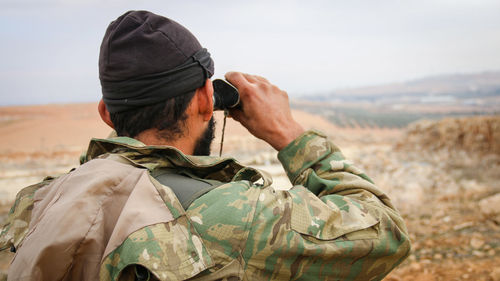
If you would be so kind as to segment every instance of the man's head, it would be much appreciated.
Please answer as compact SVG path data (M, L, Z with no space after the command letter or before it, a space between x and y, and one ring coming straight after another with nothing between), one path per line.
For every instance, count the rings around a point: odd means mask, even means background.
M214 69L210 55L187 29L172 20L144 11L129 11L111 23L106 31L100 50L99 65L99 75L101 82L103 98L98 108L104 121L115 129L119 136L127 136L140 139L146 133L150 138L153 133L157 139L154 144L172 144L184 141L191 141L193 147L198 147L202 140L213 139L212 101L213 89L209 79L213 75ZM201 152L187 149L188 153Z

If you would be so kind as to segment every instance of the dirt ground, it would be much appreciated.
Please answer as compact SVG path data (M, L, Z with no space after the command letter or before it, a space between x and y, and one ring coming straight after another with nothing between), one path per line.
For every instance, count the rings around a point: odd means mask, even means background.
M494 153L477 154L453 149L428 150L424 147L413 149L401 145L408 137L404 130L376 129L367 130L338 128L319 117L295 110L294 116L304 127L318 129L331 136L351 161L364 170L391 199L406 220L413 248L409 257L384 280L500 280L500 195L500 156ZM64 173L78 165L78 157L85 149L90 137L106 137L110 131L99 119L95 104L75 104L20 107L0 107L0 209L0 220L4 219L18 189L41 180L44 176ZM245 129L229 118L227 124L223 156L234 156L242 162L265 170L273 174L275 188L288 188L290 184L276 158L276 152L265 143L250 136ZM213 154L218 154L222 127L222 115L217 113L217 135L212 148ZM6 272L12 255L9 251L0 252L0 271Z

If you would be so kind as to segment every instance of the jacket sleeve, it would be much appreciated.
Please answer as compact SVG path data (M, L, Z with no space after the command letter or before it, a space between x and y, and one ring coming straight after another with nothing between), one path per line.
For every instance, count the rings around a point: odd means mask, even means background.
M377 188L367 176L345 159L338 148L321 133L309 130L279 152L278 157L294 187L287 191L274 191L271 187L262 190L256 209L254 228L249 237L249 244L254 245L251 253L247 251L248 262L261 269L255 272L256 278L264 275L273 279L336 280L380 280L407 257L411 248L403 219L385 194Z
M46 177L43 181L26 187L19 191L4 223L0 233L0 251L7 249L15 252L17 247L21 244L28 232L31 219L31 216L34 204L34 194L41 188L51 183L56 178L52 177Z

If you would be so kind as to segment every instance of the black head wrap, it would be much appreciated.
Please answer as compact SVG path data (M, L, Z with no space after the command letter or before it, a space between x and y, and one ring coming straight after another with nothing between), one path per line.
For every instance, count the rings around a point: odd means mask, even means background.
M103 99L110 113L119 112L153 104L180 95L189 93L204 85L206 79L212 76L214 72L214 64L207 50L203 48L193 34L176 22L164 17L145 11L129 11L110 24L104 36L100 51L99 64L99 75L102 87Z

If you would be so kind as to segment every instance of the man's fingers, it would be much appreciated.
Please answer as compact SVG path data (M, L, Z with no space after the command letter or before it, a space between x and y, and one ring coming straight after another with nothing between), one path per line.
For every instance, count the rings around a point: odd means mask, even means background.
M271 84L267 79L261 76L255 75L253 75L254 78L259 81L262 82L269 84Z
M264 78L259 76L238 72L230 72L226 73L225 78L235 86L243 86L243 84L248 83L252 84L261 82L270 83Z
M225 74L225 76L226 80L230 82L230 83L238 88L238 86L241 86L248 82L245 76L240 72L229 72Z
M248 82L253 83L257 83L259 80L255 75L247 74L248 73L243 73L243 75Z
M255 84L250 81L256 81L254 77L253 79L250 75L238 72L228 72L225 76L228 81L237 88L240 94L241 101L244 102L247 98L247 96L252 94L253 92L253 85Z

